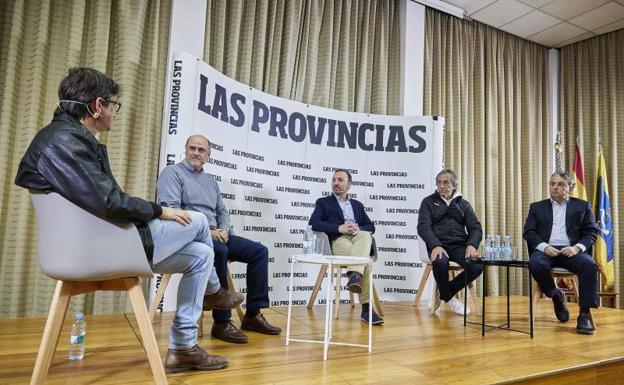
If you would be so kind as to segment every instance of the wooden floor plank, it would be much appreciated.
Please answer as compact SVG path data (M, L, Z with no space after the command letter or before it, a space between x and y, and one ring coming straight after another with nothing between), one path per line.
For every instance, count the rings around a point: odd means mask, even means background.
M322 361L322 345L293 342L286 348L285 343L286 308L267 309L263 312L268 320L284 329L282 336L269 336L248 332L249 343L245 345L230 344L210 338L211 314L206 312L204 319L206 336L200 343L210 353L223 355L231 359L227 369L211 372L190 372L167 376L173 385L215 383L244 385L281 384L476 384L507 383L524 380L528 383L553 384L559 383L600 384L616 383L624 377L624 311L606 308L593 312L600 327L593 336L578 335L575 331L577 306L570 304L571 320L563 325L554 318L551 301L540 301L533 341L528 335L501 330L487 331L484 339L479 326L470 325L464 328L462 319L443 306L438 315L430 315L426 306L414 307L409 303L385 303L384 308L386 314L384 327L374 327L373 353L369 355L365 348L337 346L330 347L328 361ZM47 384L152 384L151 372L140 342L137 324L133 315L88 315L87 350L85 360L78 362L68 362L67 353L71 317L67 317L48 378ZM0 319L0 382L8 384L28 383L46 319ZM340 318L334 321L334 341L363 343L367 341L367 325L359 320L360 308L342 305L340 309ZM293 309L292 338L323 339L324 307L316 306L311 309L297 307ZM168 335L173 313L156 314L153 325L161 355L164 359L168 344ZM511 311L513 327L528 329L527 297L513 297ZM504 298L488 298L487 316L490 323L502 323L506 316ZM473 315L472 320L479 320L479 316Z

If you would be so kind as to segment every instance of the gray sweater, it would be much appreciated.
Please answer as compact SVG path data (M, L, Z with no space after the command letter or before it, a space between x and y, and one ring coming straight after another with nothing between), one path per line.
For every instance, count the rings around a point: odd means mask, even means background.
M169 207L201 212L208 218L209 226L224 229L230 233L230 221L229 214L221 197L219 186L212 176L202 171L194 171L185 159L177 164L168 166L161 171L157 186L157 201L160 203Z

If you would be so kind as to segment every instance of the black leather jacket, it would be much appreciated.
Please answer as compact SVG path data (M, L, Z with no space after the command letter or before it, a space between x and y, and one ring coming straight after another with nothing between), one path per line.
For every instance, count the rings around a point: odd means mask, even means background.
M124 193L114 178L111 171L106 146L98 142L94 135L75 118L65 113L60 113L54 117L51 123L39 131L29 146L20 163L15 181L18 186L35 190L56 192L85 210L101 218L114 222L135 224L138 230L150 263L152 259L153 243L147 222L160 216L162 212L160 205Z
M445 203L437 191L421 201L417 228L418 234L425 243L429 254L433 248L437 246L446 247L471 245L478 249L480 243L482 238L482 228L471 205L460 196L453 199L449 206Z

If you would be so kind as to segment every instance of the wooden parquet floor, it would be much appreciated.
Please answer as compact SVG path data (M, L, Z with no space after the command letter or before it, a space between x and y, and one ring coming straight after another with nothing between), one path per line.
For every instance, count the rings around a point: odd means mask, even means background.
M284 329L282 336L267 336L249 332L249 343L245 345L230 344L210 338L211 316L206 312L205 323L206 334L200 345L210 352L230 358L230 365L226 369L210 372L189 372L167 376L170 384L223 384L227 385L292 384L482 384L514 382L549 384L624 384L624 311L602 307L594 313L598 328L593 336L577 335L574 328L578 308L570 303L571 321L565 324L558 323L554 317L550 300L542 300L538 308L534 340L525 334L501 330L486 331L486 336L482 339L479 326L469 325L464 328L462 319L443 306L439 315L431 316L425 303L416 309L409 303L384 303L386 325L374 328L372 355L362 347L330 346L328 361L322 361L322 345L292 342L290 346L285 347L286 307L266 309L264 313L268 320ZM47 384L151 384L151 374L138 334L138 329L132 314L88 316L87 351L84 361L70 362L67 358L70 319L68 315L48 377ZM0 384L24 384L29 382L45 319L0 319ZM366 343L368 327L359 320L359 309L342 304L339 319L335 321L335 341ZM324 307L316 307L312 310L297 306L293 312L292 334L294 338L323 338ZM513 327L528 329L527 297L512 297L512 318ZM156 316L154 326L163 359L166 353L171 312ZM503 322L506 314L503 296L488 298L487 318L490 323Z

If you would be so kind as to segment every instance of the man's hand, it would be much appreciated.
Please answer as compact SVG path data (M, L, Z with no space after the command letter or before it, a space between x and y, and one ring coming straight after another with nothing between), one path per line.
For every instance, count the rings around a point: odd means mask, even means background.
M467 245L465 251L465 257L469 259L475 258L478 257L478 253L476 248L475 247L471 245Z
M218 229L221 234L223 241L223 243L227 243L229 239L229 234L227 230L223 229Z
M569 246L560 250L560 254L562 254L570 258L580 253L581 251L579 247L577 246Z
M443 257L441 256L447 256L448 258L448 255L444 249L440 246L437 246L433 248L431 254L431 258L430 258L432 262L439 258Z
M180 209L173 208L162 206L162 213L159 219L168 220L173 220L183 225L184 226L191 223L191 218L188 212Z
M348 222L339 226L338 231L342 234L353 235L357 234L360 230L358 224L353 222Z
M211 229L211 238L224 244L227 243L228 237L227 231L223 229L213 228L215 229Z
M553 258L557 256L561 253L561 251L551 246L547 246L544 251L549 257L553 257Z

